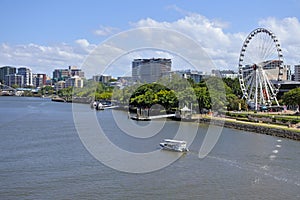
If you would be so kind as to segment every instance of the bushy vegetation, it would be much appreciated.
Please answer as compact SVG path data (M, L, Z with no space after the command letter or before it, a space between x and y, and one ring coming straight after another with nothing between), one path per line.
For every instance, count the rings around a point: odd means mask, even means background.
M198 113L206 112L211 109L215 111L232 111L247 110L248 106L243 98L238 79L210 77L196 84L192 79L183 79L177 76L172 76L174 77L162 79L155 83L137 83L133 85L122 88L108 86L102 83L91 81L85 81L84 88L66 88L59 91L58 95L66 99L70 99L73 95L77 97L88 97L94 100L112 100L120 104L133 106L143 108L149 108L154 105L158 104L165 108L168 112L169 111L181 108L185 106L191 108ZM300 88L297 88L285 93L280 101L287 105L300 106ZM53 93L53 88L42 89L43 93Z
M222 79L215 77L211 77L198 83L193 82L191 79L183 79L175 75L170 78L165 78L153 83L137 83L133 85L122 88L112 88L101 83L89 82L86 83L83 89L74 89L74 95L81 97L92 97L96 100L112 100L119 103L119 104L128 105L141 108L151 108L151 106L158 104L162 106L167 111L173 111L184 107L185 106L191 108L198 113L206 112L211 109L214 111L223 112L226 110L242 110L247 108L245 101L240 98L241 92L240 92L238 80Z
M292 106L298 106L299 109L300 103L300 88L296 88L294 89L293 89L283 94L285 95L282 96L282 100L284 104Z

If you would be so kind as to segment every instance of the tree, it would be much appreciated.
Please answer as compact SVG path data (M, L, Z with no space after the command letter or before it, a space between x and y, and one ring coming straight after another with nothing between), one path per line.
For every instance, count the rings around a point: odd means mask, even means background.
M19 86L18 84L17 84L13 84L11 87L15 89L20 87Z
M297 88L293 89L283 94L285 95L282 96L282 100L284 104L292 106L298 106L299 108L300 104L300 88Z
M54 88L51 86L44 86L44 88L43 86L39 92L41 95L46 95L44 94L51 95L54 93Z
M194 90L196 95L198 106L200 113L202 113L204 108L209 109L211 107L209 94L207 88L208 87L195 87Z
M211 101L211 107L213 110L213 112L220 112L224 111L225 108L226 110L227 101L226 97L226 93L230 92L230 88L225 84L224 83L221 78L215 77L211 77L206 80L207 87L209 92L209 94Z
M103 83L99 82L97 86L96 91L97 93L101 93L105 91L105 85Z
M222 79L226 85L230 88L231 88L233 94L237 96L238 97L242 97L243 94L242 93L240 86L239 79L237 78L233 79L229 78L224 78Z
M101 93L96 93L95 96L95 100L111 100L112 96L112 92L103 92Z
M235 94L227 94L226 97L228 102L227 106L227 110L239 110L243 108L243 104L242 100L238 98Z
M58 95L63 98L67 101L71 101L73 92L73 88L71 87L67 87L69 88L65 88L58 91Z
M141 85L139 83L129 86L127 86L121 89L115 87L113 91L113 97L112 95L113 100L114 100L124 105L128 105L130 103L130 99L131 97Z
M176 92L176 94L178 98L180 105L180 107L189 106L192 102L194 105L197 103L197 99L194 89L192 87L188 87L183 90Z
M176 109L178 106L178 101L175 92L172 90L160 90L155 96L158 98L152 103L154 104L158 104L162 105L165 109L167 111L171 111L172 109Z
M150 84L145 84L136 89L131 96L129 102L130 105L141 108L149 108L155 104L159 104L163 106L167 112L172 110L172 108L177 108L178 106L178 101L174 91L160 84L156 83L148 83Z

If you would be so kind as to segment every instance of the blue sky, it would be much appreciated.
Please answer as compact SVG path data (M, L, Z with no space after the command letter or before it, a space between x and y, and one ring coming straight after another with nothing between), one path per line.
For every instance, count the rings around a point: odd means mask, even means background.
M54 68L62 68L71 65L80 65L93 48L115 34L134 28L153 25L173 29L189 35L206 48L212 59L216 59L216 65L222 69L236 64L240 48L246 35L259 26L270 28L278 37L284 47L288 64L296 64L300 58L295 52L299 52L300 42L298 38L300 34L299 18L300 2L296 0L281 1L277 0L228 1L216 0L163 0L143 1L139 0L119 1L115 0L105 1L88 0L84 1L58 0L47 1L31 0L0 0L0 46L0 65L29 66L36 72L45 72L50 75ZM220 50L217 44L212 44L200 38L210 36L202 30L204 26L209 25L213 37L228 39L228 44L220 44ZM228 56L217 54L221 50L229 49Z

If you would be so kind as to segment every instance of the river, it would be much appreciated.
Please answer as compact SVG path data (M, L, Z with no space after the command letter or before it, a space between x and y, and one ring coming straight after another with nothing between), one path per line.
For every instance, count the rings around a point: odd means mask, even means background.
M93 112L110 141L122 149L138 154L156 151L161 155L165 154L174 157L178 153L158 150L158 143L163 138L169 138L174 136L174 132L178 131L180 126L187 128L198 126L197 134L189 148L189 152L181 156L173 163L160 169L145 173L131 173L109 167L104 163L95 158L85 146L80 135L76 129L72 111L72 104L53 102L48 99L24 97L0 97L0 192L0 199L137 199L252 199L300 199L300 143L296 141L259 134L231 129L223 128L222 133L216 144L206 157L199 159L198 153L207 129L207 125L196 125L196 123L158 120L151 122L131 121L127 116L126 112L108 110ZM145 130L149 130L152 122L157 127L163 126L159 134L134 137L125 133L119 124L115 123L116 117L125 125L130 123ZM106 152L107 158L114 159L115 155ZM88 105L81 105L83 109L91 110ZM139 163L137 167L143 167L143 163Z

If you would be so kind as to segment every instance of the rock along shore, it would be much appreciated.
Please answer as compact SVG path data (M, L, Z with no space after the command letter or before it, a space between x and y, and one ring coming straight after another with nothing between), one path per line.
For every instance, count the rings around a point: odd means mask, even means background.
M291 139L295 140L300 141L300 131L297 131L297 129L288 128L286 127L272 126L267 124L263 124L247 122L243 122L228 120L224 119L224 120L219 119L215 119L215 117L211 122L211 119L207 118L202 118L198 120L201 123L206 123L208 124L212 122L212 124L217 125L223 126L227 128L231 128L241 130L252 132L279 137Z
M241 130L262 134L278 137L290 139L300 141L300 130L298 129L290 128L282 126L278 126L270 124L266 124L250 122L240 121L233 119L229 120L231 119L226 118L220 119L214 117L212 121L210 117L198 117L187 120L181 119L178 120L180 120L190 122L195 122L209 124L211 123L215 125L223 126L227 128L229 128ZM121 107L120 107L116 109L123 110L128 110L128 108L125 109ZM173 116L172 120L176 119Z

